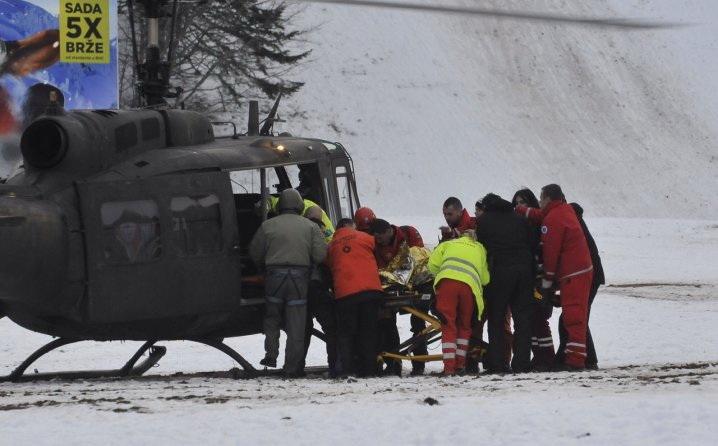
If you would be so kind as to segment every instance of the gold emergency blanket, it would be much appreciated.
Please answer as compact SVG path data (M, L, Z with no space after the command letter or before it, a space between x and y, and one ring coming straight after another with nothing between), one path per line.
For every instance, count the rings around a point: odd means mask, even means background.
M399 252L390 263L384 268L380 270L380 277L384 288L394 287L399 286L408 290L412 290L421 285L432 282L433 278L428 269L428 263L431 252L427 248L419 247L413 247L409 248L407 244L403 243L400 248Z

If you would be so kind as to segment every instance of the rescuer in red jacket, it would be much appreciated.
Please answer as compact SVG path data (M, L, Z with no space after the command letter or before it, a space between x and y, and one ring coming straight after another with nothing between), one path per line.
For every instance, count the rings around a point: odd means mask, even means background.
M442 226L439 228L441 232L441 241L453 239L460 237L466 230L475 230L476 224L476 218L470 216L469 212L464 208L462 203L457 197L448 197L443 204L443 213L448 226Z
M385 267L398 255L402 245L406 243L408 247L424 247L423 239L417 229L411 226L395 226L382 219L374 219L369 226L369 233L375 237L376 244L375 253L377 259L377 263L380 269Z
M376 374L378 313L381 305L382 289L374 252L375 242L372 236L354 229L351 220L345 219L339 222L332 241L328 248L326 263L332 274L336 304L338 345L339 355L343 367L342 375L355 374L359 376L371 376Z
M423 239L417 229L411 226L395 226L384 220L375 218L369 225L369 233L373 235L376 241L375 254L380 269L387 267L399 253L404 242L409 247L424 247ZM392 312L390 316L380 318L380 345L383 351L397 351L400 341L395 312ZM412 334L416 335L426 328L425 321L411 314L410 321ZM420 375L424 373L426 363L412 360L412 375ZM387 362L390 373L401 374L401 362ZM427 345L419 343L413 352L417 355L428 355Z
M587 352L586 345L589 295L593 277L593 267L586 238L573 208L566 202L561 187L553 183L542 188L540 205L543 217L541 232L544 273L542 284L542 292L548 294L558 287L561 297L562 314L568 337L565 353L565 366L570 369L585 369Z

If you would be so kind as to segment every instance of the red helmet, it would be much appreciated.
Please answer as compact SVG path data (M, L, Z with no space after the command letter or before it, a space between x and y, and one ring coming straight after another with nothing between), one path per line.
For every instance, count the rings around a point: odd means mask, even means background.
M368 231L370 223L376 219L376 216L372 209L367 207L363 207L358 209L355 213L354 217L354 221L358 231Z

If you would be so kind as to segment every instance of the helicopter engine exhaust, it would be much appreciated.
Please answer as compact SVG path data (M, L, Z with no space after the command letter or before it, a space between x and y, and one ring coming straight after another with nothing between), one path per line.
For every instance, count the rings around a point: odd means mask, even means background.
M29 125L21 137L21 151L27 170L45 170L50 169L66 172L73 176L82 177L151 150L174 146L186 146L214 141L214 135L211 124L205 116L194 112L178 110L77 110L43 115Z
M21 141L21 152L26 161L31 165L38 168L50 168L60 163L67 153L68 144L68 140L66 132L62 126L56 121L48 119L41 119L32 123L23 134Z

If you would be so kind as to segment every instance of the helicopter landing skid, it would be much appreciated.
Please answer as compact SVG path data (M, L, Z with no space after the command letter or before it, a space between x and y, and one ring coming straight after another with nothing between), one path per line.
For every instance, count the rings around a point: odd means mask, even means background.
M41 357L54 350L63 346L82 341L78 339L58 338L45 345L33 353L19 366L13 372L6 376L0 376L0 382L19 382L61 379L79 379L125 377L136 377L142 375L159 362L166 352L166 348L162 346L153 346L157 341L146 341L122 368L114 370L80 371L74 371L25 374L26 370ZM149 350L149 354L147 358L138 364L139 359Z
M221 339L188 339L188 341L199 343L212 347L224 353L240 364L243 370L243 377L251 378L259 375L259 371L246 360L243 356L223 342Z

